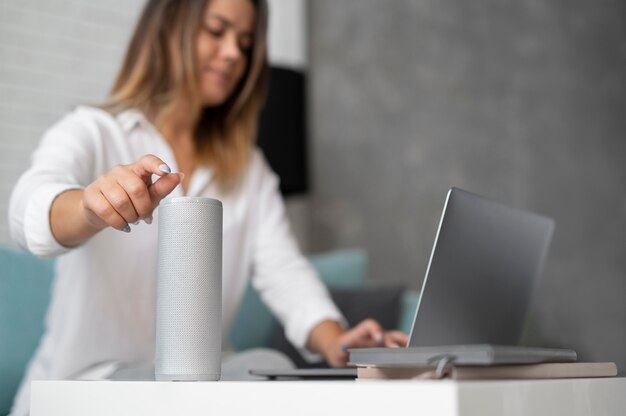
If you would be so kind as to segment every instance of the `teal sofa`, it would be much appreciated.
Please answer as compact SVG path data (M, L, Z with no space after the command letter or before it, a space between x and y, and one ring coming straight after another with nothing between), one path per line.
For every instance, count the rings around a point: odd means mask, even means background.
M53 260L41 260L27 253L10 248L0 246L0 415L8 414L12 400L28 362L37 346L44 329L44 319L50 296L50 291L53 278ZM249 286L244 296L241 309L235 319L229 337L231 344L238 350L268 346L277 322L263 304L254 290ZM308 257L322 279L329 287L347 289L366 286L367 266L367 254L362 250L342 250ZM417 292L405 291L402 296L398 329L409 332L419 296Z
M50 297L50 291L53 278L53 260L41 260L27 253L6 247L0 247L0 415L8 414L14 396L27 364L38 344L44 329L44 319Z

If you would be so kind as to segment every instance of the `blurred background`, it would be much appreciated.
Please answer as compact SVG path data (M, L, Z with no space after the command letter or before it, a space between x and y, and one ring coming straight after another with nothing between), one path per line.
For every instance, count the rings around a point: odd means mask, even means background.
M460 187L505 203L553 217L558 225L533 309L529 344L576 348L582 360L615 361L623 372L626 365L626 4L623 0L421 0L270 0L270 59L273 69L272 88L259 140L272 165L280 174L293 227L306 253L361 246L369 255L371 281L420 289L446 193L450 186ZM9 193L46 128L78 104L101 103L109 90L143 0L0 0L0 218L0 244L10 245L6 221Z

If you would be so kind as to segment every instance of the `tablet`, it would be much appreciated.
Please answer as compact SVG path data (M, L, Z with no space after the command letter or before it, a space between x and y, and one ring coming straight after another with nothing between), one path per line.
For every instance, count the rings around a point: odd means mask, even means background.
M351 368L318 368L304 369L300 368L288 369L253 369L249 371L250 374L256 376L262 376L268 378L269 380L286 379L308 379L306 380L317 379L321 380L328 379L356 379L357 375L357 369L353 367Z

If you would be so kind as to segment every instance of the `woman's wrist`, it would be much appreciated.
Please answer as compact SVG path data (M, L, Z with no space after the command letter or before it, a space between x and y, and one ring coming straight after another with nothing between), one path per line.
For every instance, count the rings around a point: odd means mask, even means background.
M347 354L341 347L341 336L346 332L339 322L332 320L325 320L316 325L311 332L307 344L307 348L312 351L321 354L328 363L333 367L337 367L345 365L345 361Z
M50 227L53 235L60 244L66 247L71 247L79 245L87 239L94 235L106 227L93 224L88 217L87 211L84 206L82 196L84 191L79 189L73 189L61 193L53 202L50 211Z
M85 201L82 193L79 203L79 211L82 221L81 220L84 230L84 232L90 235L94 235L108 226L105 222L89 209L85 205Z

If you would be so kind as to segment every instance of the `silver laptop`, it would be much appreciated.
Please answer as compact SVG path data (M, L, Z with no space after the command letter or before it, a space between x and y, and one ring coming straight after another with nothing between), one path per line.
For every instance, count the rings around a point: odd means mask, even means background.
M541 273L554 229L554 223L552 219L522 210L511 208L457 188L452 188L448 192L426 273L407 348L465 345L497 345L514 346L519 343L535 285ZM388 354L394 354L393 349L374 348L358 350L366 355L369 349L377 355L383 350ZM280 372L256 370L254 374L280 377ZM546 357L555 358L555 350L546 350ZM533 352L537 363L543 360L535 348ZM571 360L572 350L563 350L567 360Z
M453 187L448 193L427 269L409 340L409 347L446 345L477 344L514 345L519 343L535 285L541 274L554 229L554 221L549 218L503 205Z

